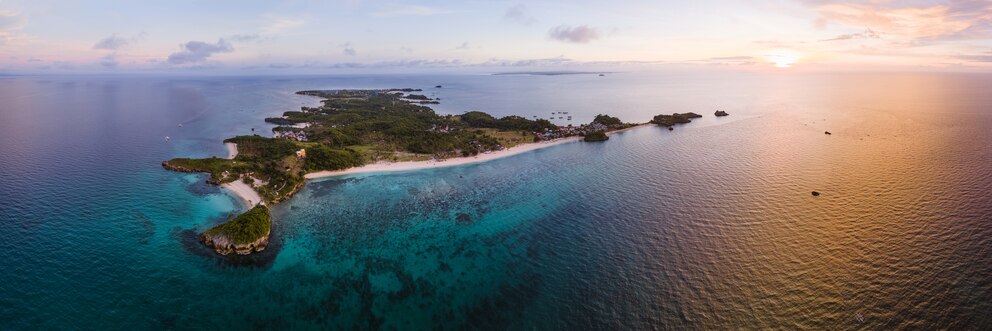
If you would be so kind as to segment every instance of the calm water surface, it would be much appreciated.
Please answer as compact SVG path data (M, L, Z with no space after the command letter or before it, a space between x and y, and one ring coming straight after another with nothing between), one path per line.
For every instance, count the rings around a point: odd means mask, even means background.
M992 76L960 74L873 74L811 75L736 73L620 73L608 75L544 76L444 75L221 78L157 77L0 77L0 323L0 329L384 328L407 329L991 329L992 325L992 99ZM411 172L344 177L311 182L295 198L276 207L272 248L256 257L219 258L196 242L195 234L245 208L199 175L167 172L158 163L168 158L225 155L222 138L268 130L262 119L317 102L291 93L302 89L415 87L443 100L437 112L457 114L467 110L545 117L568 110L578 124L602 112L640 123L659 113L694 111L707 116L671 131L648 127L617 135L604 143L570 143L481 164ZM729 111L730 117L713 118L716 108Z

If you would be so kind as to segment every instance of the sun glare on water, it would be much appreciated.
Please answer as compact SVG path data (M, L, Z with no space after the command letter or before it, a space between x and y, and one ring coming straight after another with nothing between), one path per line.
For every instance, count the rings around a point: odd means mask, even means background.
M766 54L766 59L773 65L778 68L788 68L797 62L799 58L799 54L794 51L788 50L775 50Z

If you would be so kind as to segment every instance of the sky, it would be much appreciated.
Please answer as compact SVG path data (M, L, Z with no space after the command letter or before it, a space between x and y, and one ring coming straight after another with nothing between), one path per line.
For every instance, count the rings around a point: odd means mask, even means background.
M615 70L650 68L714 68L740 70L992 70L992 0L976 1L799 0L601 1L370 1L354 0L332 1L44 1L0 1L0 73L147 72L303 73L441 71L504 72L508 71Z

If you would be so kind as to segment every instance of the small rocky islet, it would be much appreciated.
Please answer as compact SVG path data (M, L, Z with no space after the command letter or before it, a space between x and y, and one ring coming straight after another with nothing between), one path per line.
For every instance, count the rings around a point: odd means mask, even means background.
M233 253L244 255L262 251L268 246L271 229L271 215L266 205L258 204L249 211L239 215L231 220L216 226L200 234L200 241L224 256Z

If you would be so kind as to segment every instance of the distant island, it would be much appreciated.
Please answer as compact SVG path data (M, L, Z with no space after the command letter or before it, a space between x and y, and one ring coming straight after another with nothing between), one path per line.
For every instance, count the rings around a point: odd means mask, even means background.
M495 73L492 75L527 75L548 76L571 75L596 75L603 76L609 72L597 72L575 71L521 71L517 72L509 72Z
M309 90L296 93L324 99L320 107L303 107L298 111L286 111L281 117L265 118L266 122L275 124L272 138L256 135L232 137L223 141L231 148L230 158L177 158L162 162L164 168L175 171L210 173L209 183L230 188L250 206L254 206L251 210L201 234L201 241L221 254L246 254L263 250L268 242L270 217L267 205L273 205L290 198L304 186L305 179L364 172L405 170L452 165L481 161L583 138L588 141L602 141L608 139L607 134L633 128L639 124L623 123L619 118L598 114L591 123L577 126L558 126L545 119L529 119L519 116L495 117L484 112L470 111L460 115L440 115L420 103L437 101L417 93L421 89L386 89L381 90Z
M699 118L703 116L695 113L689 112L687 113L674 113L670 115L656 115L649 123L660 125L660 126L671 127L676 124L682 124L691 122L691 118Z

